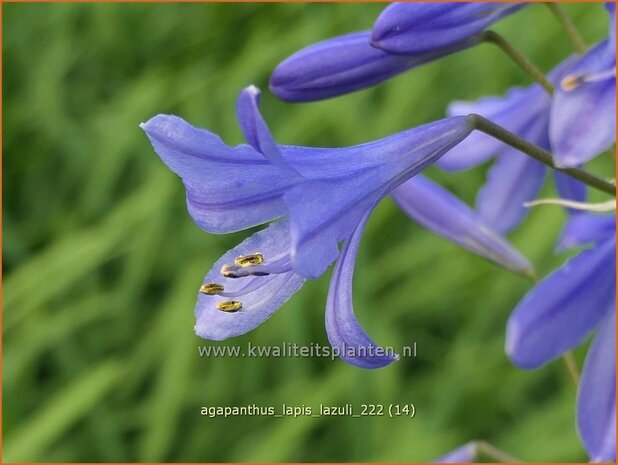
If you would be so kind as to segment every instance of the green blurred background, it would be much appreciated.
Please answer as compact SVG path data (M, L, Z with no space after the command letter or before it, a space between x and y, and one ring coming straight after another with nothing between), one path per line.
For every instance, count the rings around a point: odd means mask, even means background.
M417 342L419 354L379 371L366 371L330 359L199 358L198 345L310 343L327 344L323 315L328 276L307 284L279 313L252 333L225 343L203 341L193 334L193 304L202 277L220 255L246 237L246 232L219 237L202 232L186 214L182 183L159 161L138 125L159 112L177 114L222 136L231 145L243 141L235 120L235 98L242 87L254 83L264 90L262 109L278 142L302 145L343 146L378 138L443 116L448 101L501 93L510 86L529 84L529 79L492 45L483 45L413 71L367 91L323 102L298 105L282 103L266 91L269 72L285 57L304 46L328 37L370 27L382 4L4 4L3 9L3 216L4 328L3 393L4 461L428 461L471 439L485 439L527 461L585 461L574 427L575 389L560 361L532 373L515 369L503 355L504 328L507 315L531 283L495 267L414 225L388 200L377 209L364 236L356 268L355 303L359 319L378 343L396 347ZM417 418L293 418L245 417L212 419L200 416L200 407L256 404L261 406L338 404L415 403ZM495 26L546 71L572 52L565 35L544 5L534 5ZM536 209L510 239L545 273L565 259L553 255L553 242L566 217L560 210L547 207ZM606 34L606 15L600 4L565 5L590 43ZM471 203L484 178L485 167L449 176L431 168L430 175Z

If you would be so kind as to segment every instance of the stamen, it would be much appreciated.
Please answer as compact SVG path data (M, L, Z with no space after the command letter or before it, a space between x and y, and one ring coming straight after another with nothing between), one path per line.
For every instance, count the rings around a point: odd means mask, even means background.
M222 266L220 273L227 278L239 278L249 276L267 276L273 274L278 274L285 273L291 270L292 268L289 256L285 254L278 257L273 258L273 261L268 262L257 265L245 264L241 266L237 264L232 265L228 264Z
M231 299L241 297L256 290L261 288L269 283L279 275L270 275L267 277L263 277L259 279L251 279L249 283L245 286L235 291L227 292L221 292L219 295L222 297L229 298Z
M572 91L584 84L594 83L610 79L615 78L616 74L616 68L614 68L595 73L584 73L568 75L561 82L562 89L568 92Z
M561 85L562 89L568 92L575 90L579 86L584 83L584 75L580 74L578 75L571 75L567 76L561 81Z
M237 278L242 277L236 273L237 269L237 267L232 265L227 265L227 264L222 266L220 273L223 277L228 278Z
M207 295L216 295L224 291L224 286L220 284L216 283L205 283L207 284L203 284L200 288L200 292Z
M595 73L586 74L584 77L584 83L593 83L602 81L610 79L615 79L616 75L616 67Z
M246 255L242 255L238 256L235 260L235 265L242 267L254 266L261 265L264 261L263 255L258 252L252 254Z
M242 302L240 301L231 300L229 301L222 301L217 303L216 305L218 310L231 313L235 312L241 309L242 307Z
M239 278L249 276L268 276L269 272L250 270L252 269L242 269L245 268L249 268L249 266L244 267L240 267L236 265L223 265L220 271L221 275L227 278Z

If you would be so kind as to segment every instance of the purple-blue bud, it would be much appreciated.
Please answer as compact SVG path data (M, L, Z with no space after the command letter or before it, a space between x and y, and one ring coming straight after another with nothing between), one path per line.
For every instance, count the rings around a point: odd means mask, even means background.
M371 39L372 45L389 53L405 55L423 53L454 45L482 32L486 28L503 17L512 13L524 7L525 3L508 2L504 3L490 2L466 2L456 3L452 2L438 3L412 2L392 3L380 14L373 27Z
M430 52L403 56L389 54L370 46L370 32L364 31L345 35L322 41L302 49L279 64L272 74L269 83L270 90L282 100L293 102L315 101L345 94L366 88L379 83L407 70L476 44L477 39L470 39L451 46Z

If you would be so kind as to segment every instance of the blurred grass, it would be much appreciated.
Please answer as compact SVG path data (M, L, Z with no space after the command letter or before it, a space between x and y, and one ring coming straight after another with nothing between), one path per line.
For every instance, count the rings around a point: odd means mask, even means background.
M327 344L322 319L328 277L309 283L277 315L249 335L223 343L201 341L192 333L194 292L211 263L245 235L213 236L200 231L186 215L182 185L159 161L137 125L156 113L171 112L218 133L231 145L242 141L235 120L234 101L240 88L253 83L266 90L269 73L279 61L300 47L330 36L369 27L382 4L240 4L3 4L3 126L4 340L3 387L4 461L427 461L470 439L486 439L529 461L584 461L573 423L574 389L559 362L535 372L518 371L503 355L504 325L509 312L530 284L496 268L415 226L386 201L372 216L358 260L355 291L357 314L372 336L382 344L397 347L417 341L420 355L379 371L364 371L327 359L199 359L198 344ZM484 45L424 67L367 91L329 101L302 105L283 104L265 92L262 110L279 142L306 145L348 145L376 138L440 117L449 101L502 92L511 85L525 85L529 79L493 47ZM415 402L416 419L295 418L247 417L208 420L199 414L202 405L299 405ZM571 52L565 36L542 5L534 5L496 26L546 71ZM537 209L511 238L545 273L565 258L552 255L552 243L565 217L555 209ZM570 4L566 7L589 41L599 40L605 32L606 17L599 4ZM432 176L470 202L484 178L483 169L449 176L432 169Z

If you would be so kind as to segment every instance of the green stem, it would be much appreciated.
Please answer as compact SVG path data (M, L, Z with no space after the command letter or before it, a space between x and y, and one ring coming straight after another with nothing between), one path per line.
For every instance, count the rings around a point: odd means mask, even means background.
M616 197L616 185L588 172L577 168L569 168L559 167L554 164L552 154L538 146L523 139L479 115L473 114L469 114L468 118L473 128L489 135L517 149L531 157L553 169L564 173L596 189Z
M483 441L478 441L475 445L477 454L483 454L489 458L497 462L504 463L522 463L524 462L499 449L487 442Z
M564 29L575 50L578 54L582 55L586 52L587 48L586 44L576 27L569 15L564 10L561 5L551 2L546 2L547 6Z
M494 31L489 30L482 33L481 36L481 41L493 44L497 46L504 52L520 67L536 81L551 95L554 93L554 85L546 78L544 73L522 53L518 50L503 37Z

